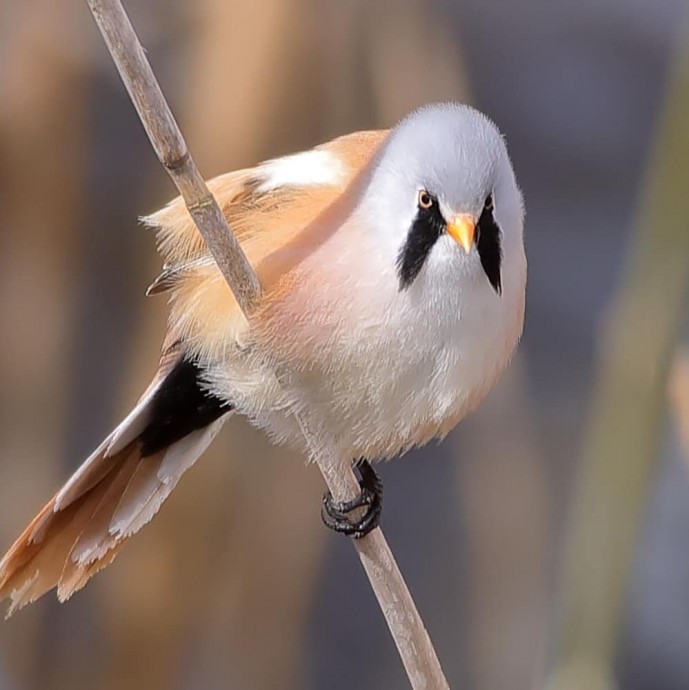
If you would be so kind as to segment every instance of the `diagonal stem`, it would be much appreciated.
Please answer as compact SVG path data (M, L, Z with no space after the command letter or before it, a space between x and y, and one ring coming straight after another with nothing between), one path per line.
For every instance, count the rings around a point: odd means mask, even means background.
M261 285L213 196L208 189L194 162L120 0L86 0L157 155L181 194L193 219L244 314L248 316L261 295ZM353 542L400 654L412 687L416 690L442 690L449 687L430 639L397 564L381 530L377 528L363 538ZM335 501L351 500L359 492L359 485L349 464L338 459L327 443L313 412L294 411L311 452Z

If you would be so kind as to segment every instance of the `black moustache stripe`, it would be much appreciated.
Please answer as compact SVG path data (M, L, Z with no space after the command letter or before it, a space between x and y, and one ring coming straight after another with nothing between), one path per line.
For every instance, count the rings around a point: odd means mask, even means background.
M408 234L407 239L398 256L397 267L400 284L399 289L404 290L412 284L419 274L433 247L444 231L446 226L445 221L436 203L430 209L419 208L416 217Z
M491 285L497 294L501 294L502 290L501 277L502 252L501 241L501 232L494 218L492 209L484 208L477 224L477 248L483 269Z
M397 262L397 268L401 291L407 289L417 278L433 247L447 227L436 202L430 209L419 208L405 243L400 251ZM501 232L494 218L492 208L484 208L476 226L476 244L482 267L491 285L497 294L502 293L501 274L502 257Z

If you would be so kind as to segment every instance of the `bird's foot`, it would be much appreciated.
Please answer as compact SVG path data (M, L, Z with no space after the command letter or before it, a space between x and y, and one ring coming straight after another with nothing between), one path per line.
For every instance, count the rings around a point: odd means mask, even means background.
M321 515L322 521L328 528L356 539L362 538L379 525L382 510L383 498L383 486L381 480L368 461L362 460L356 466L360 475L359 484L361 488L360 494L350 501L336 502L329 491L324 494ZM350 513L365 507L365 511L361 517L355 519L350 517Z

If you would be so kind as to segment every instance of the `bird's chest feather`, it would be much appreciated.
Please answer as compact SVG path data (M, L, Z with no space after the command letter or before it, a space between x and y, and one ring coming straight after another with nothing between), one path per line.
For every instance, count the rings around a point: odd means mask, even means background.
M435 269L432 282L425 271L411 288L401 291L394 271L375 265L376 256L362 255L355 279L333 261L329 275L305 273L287 299L282 299L263 325L263 348L277 358L289 378L283 382L291 399L315 411L343 453L351 456L388 457L448 432L461 417L478 404L504 368L520 331L508 332L505 300L494 293L482 275L467 281ZM284 417L285 398L266 388L264 409L257 422L283 441L299 433Z

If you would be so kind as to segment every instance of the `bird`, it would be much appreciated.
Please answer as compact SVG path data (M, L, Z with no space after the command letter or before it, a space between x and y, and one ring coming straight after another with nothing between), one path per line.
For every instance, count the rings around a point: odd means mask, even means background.
M523 330L527 265L524 244L524 204L502 133L486 115L461 103L435 103L416 109L390 129L354 132L315 147L216 177L207 183L264 288L255 309L245 318L180 197L143 220L155 232L164 267L146 293L169 295L169 322L156 375L127 417L111 432L38 513L0 561L0 599L10 598L8 615L54 588L63 602L114 559L130 536L153 518L187 469L199 458L231 415L242 415L276 442L310 454L294 411L307 411L316 417L336 457L358 469L362 491L352 502L338 503L327 493L320 510L327 527L359 539L379 524L382 507L382 485L370 462L397 457L433 439L441 439L481 402L506 369Z

